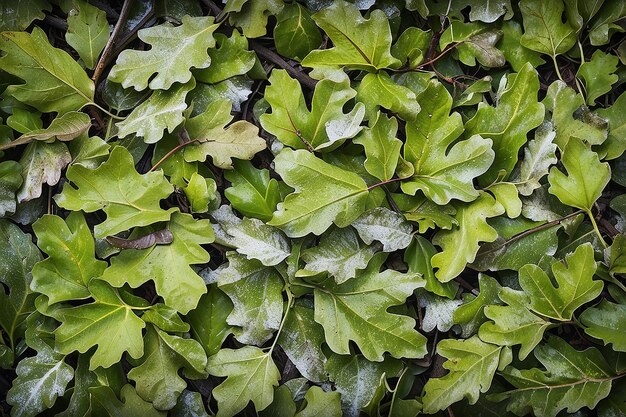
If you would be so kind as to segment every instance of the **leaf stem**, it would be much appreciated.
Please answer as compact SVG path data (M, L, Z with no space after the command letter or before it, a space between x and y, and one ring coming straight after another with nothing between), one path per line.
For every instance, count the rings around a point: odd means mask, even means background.
M399 181L405 180L407 178L393 178L388 180L387 180L367 187L367 191L369 191L380 186L383 186L387 184Z
M90 105L95 107L113 119L119 120L123 120L126 118L119 116L118 116L110 112L98 104L93 101L90 102L85 105Z
M148 172L152 172L156 169L164 162L176 152L181 149L192 143L195 143L199 141L195 139L187 142L184 142L178 145L171 150L158 161Z
M271 355L276 345L285 323L287 317L289 313L293 303L294 298L288 287L287 290L287 304L285 314L284 314L274 340L268 352L268 355Z
M595 219L593 215L590 210L588 212L586 209L586 214L587 214L592 224L594 230L598 237L599 237L600 241L605 249L608 248L608 245L604 239L599 229Z
M563 78L560 71L559 66L557 62L555 54L554 56L553 54L552 58L557 75L560 80L564 82Z

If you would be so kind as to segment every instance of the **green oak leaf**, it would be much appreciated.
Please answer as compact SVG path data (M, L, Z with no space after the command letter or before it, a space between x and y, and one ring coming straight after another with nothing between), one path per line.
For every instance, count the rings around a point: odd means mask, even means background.
M422 195L410 196L403 194L400 198L407 200L409 196L407 207L402 208L405 217L410 221L418 224L420 233L424 233L431 228L439 227L448 230L458 223L454 217L456 210L452 204L441 206Z
M482 21L488 23L493 23L500 17L504 15L504 20L510 19L513 15L513 9L509 0L491 0L487 2L480 0L457 0L449 3L445 2L437 2L429 0L427 3L429 7L429 15L444 14L457 17L462 16L462 10L468 7L470 8L469 17L471 21ZM415 0L407 0L407 4L415 2Z
M257 169L250 161L233 160L233 170L224 172L224 177L231 183L231 187L225 189L224 194L231 204L234 209L246 216L256 218L266 222L270 220L277 205L281 200L279 182L275 179L270 177L268 169Z
M538 52L529 49L520 44L520 40L523 34L521 25L512 19L503 23L501 29L503 35L496 47L502 51L506 60L516 72L521 71L524 66L529 62L535 68L545 63Z
M625 114L626 98L626 94L622 93L613 103L610 107L603 109L597 111L598 116L608 121L608 136L606 140L601 146L601 153L605 154L603 160L612 160L620 157L626 150L626 119Z
M438 354L448 359L442 366L450 372L441 378L430 378L424 387L424 394L422 398L424 412L431 414L445 409L452 404L466 398L470 404L476 403L481 393L487 392L497 369L502 369L511 362L511 354L509 348L482 342L477 336L464 340L446 339L439 342L437 346Z
M212 223L216 238L216 242L225 246L235 248L240 254L244 255L249 259L256 259L266 266L273 266L278 264L289 256L291 249L290 240L279 230L266 224L259 220L247 218L241 219L234 215L229 205L223 205L217 210L213 211L211 215L216 223Z
M607 54L597 49L592 56L590 61L581 63L577 75L585 80L585 88L587 96L587 105L594 105L597 98L611 91L613 84L618 81L618 76L615 72L618 66L618 60L617 56Z
M341 284L350 279L354 278L358 270L364 270L376 252L380 249L379 245L366 246L360 243L357 232L351 227L344 228L336 228L321 237L318 245L314 247L306 249L302 251L300 257L306 263L305 268L296 272L296 277L305 277L323 272L327 272L331 276L332 276L337 284Z
M120 138L124 138L132 134L142 137L146 143L155 143L163 138L165 129L170 133L173 133L175 128L185 121L183 113L187 108L185 101L185 97L195 86L195 81L192 80L185 84L178 84L169 89L156 91L145 101L133 109L133 111L122 121L116 124L118 130L116 135Z
M47 0L17 0L13 2L3 2L0 6L0 31L14 31L25 30L35 20L42 20L46 17L44 11L51 11L52 7Z
M257 126L244 120L239 120L225 127L234 117L230 114L231 106L231 101L227 99L220 99L210 103L205 112L187 120L185 126L191 139L199 143L186 147L184 155L185 160L189 162L205 161L210 155L214 165L223 169L230 169L232 165L232 158L244 159L248 160L253 158L255 154L266 148L266 141L258 136L259 130Z
M219 289L215 284L209 287L208 293L202 295L196 308L188 313L186 316L191 328L191 334L193 338L200 342L208 356L216 354L219 350L226 337L233 331L227 322L227 318L231 312L233 307L232 303L226 294Z
M228 0L224 7L223 12L228 14L230 24L242 29L244 35L248 38L255 38L263 36L267 33L267 28L268 18L279 13L284 5L283 1L277 0Z
M72 157L71 163L81 165L87 168L95 168L105 161L109 154L111 146L106 142L97 136L88 137L90 136L88 134L84 134L69 142L68 148Z
M218 33L214 35L216 42L216 47L209 49L208 53L212 64L207 68L196 70L193 73L197 81L209 84L215 84L232 77L245 74L253 68L256 57L254 52L248 50L248 42L246 37L242 35L235 29L231 36L227 37L223 34Z
M195 264L206 264L209 260L209 255L200 245L213 242L213 235L210 220L195 220L191 215L174 212L168 225L173 237L172 243L167 245L154 245L146 249L125 249L119 254L111 258L111 266L104 271L101 278L117 288L127 284L135 288L150 280L154 281L157 293L162 296L166 304L184 314L197 306L199 299L207 290L204 282L191 266Z
M71 166L67 172L67 178L75 185L65 184L62 192L54 197L59 206L69 210L91 212L103 209L107 216L105 221L95 226L95 237L100 238L118 233L136 226L144 226L157 222L169 220L171 214L175 209L164 210L159 207L160 200L167 197L173 192L173 188L165 179L162 172L153 172L142 175L138 174L134 167L134 163L131 154L124 148L120 146L114 148L108 160L95 169L88 169L79 165Z
M101 94L102 100L111 108L119 112L133 109L148 97L152 92L151 90L137 91L132 88L123 88L121 84L113 82L109 79L103 80L103 86Z
M478 273L478 281L480 290L479 294L475 296L470 293L464 293L464 302L453 313L453 323L461 326L462 330L461 337L467 337L476 334L480 326L488 320L485 313L486 306L499 304L500 300L498 294L501 287L497 280L485 274Z
M350 354L349 342L354 340L367 360L382 361L384 352L389 352L391 356L399 358L403 357L420 358L426 354L425 337L414 330L415 324L411 317L386 312L390 306L403 304L415 289L425 284L416 273L402 274L391 269L379 272L388 254L380 253L372 258L366 270L359 274L356 278L339 285L329 281L314 290L315 305L315 321L323 325L327 344L335 353Z
M325 341L322 327L314 321L314 308L305 302L296 302L287 315L283 328L278 339L278 343L292 362L303 376L309 380L315 382L324 382L327 378L325 371L326 357L322 350L322 345Z
M322 37L312 18L309 10L298 3L286 4L277 16L277 22L273 32L276 49L279 54L286 57L300 61L310 52L320 46L322 41Z
M413 228L411 224L405 220L403 216L395 212L384 207L377 207L366 212L354 221L352 225L357 231L360 237L366 244L370 245L375 241L382 243L384 252L393 252L405 248L411 243L413 235Z
M507 409L519 415L523 415L532 410L533 414L538 417L554 417L562 410L566 408L568 413L574 413L583 407L594 409L598 402L609 395L613 372L599 351L593 347L579 352L561 338L551 337L548 342L535 349L534 354L537 359L546 369L545 371L537 368L519 370L509 366L500 374L516 388L502 393L489 395L492 401L509 400Z
M124 352L128 352L132 358L138 359L144 354L144 344L142 338L142 330L146 324L133 311L133 307L125 302L118 291L109 286L106 282L99 280L92 280L89 285L89 289L95 302L75 307L67 307L57 310L53 313L56 319L63 324L54 332L56 344L55 350L64 354L68 354L76 350L83 354L96 345L97 347L90 361L90 371L100 367L107 368L119 362Z
M551 166L557 163L556 153L557 147L554 141L556 135L551 122L546 121L536 130L534 139L528 142L524 150L524 157L511 174L510 181L516 186L519 193L524 196L530 196L536 189L541 187L540 180L547 175Z
M416 98L415 93L408 88L394 82L386 72L366 74L361 81L357 88L357 100L365 104L368 119L376 117L377 111L382 107L398 115L405 120L410 121L415 120L417 114L420 110L420 106Z
M177 310L162 303L158 303L152 305L149 309L144 312L141 317L146 323L152 323L161 330L172 333L182 333L189 332L190 328L189 324L181 319Z
M103 10L91 5L86 1L74 0L72 4L73 8L69 11L67 20L68 28L65 37L69 45L76 50L87 68L92 69L96 66L100 54L108 42L110 30L106 14Z
M591 112L585 104L582 95L575 92L571 87L567 86L564 82L557 80L549 86L545 99L541 102L545 105L547 116L551 113L551 120L556 132L556 136L554 141L562 151L572 137L579 138L593 145L602 144L607 138L607 122L596 114Z
M4 161L0 163L0 217L4 217L8 213L14 213L17 207L16 200L16 194L23 182L21 165L15 161Z
M315 50L308 54L302 62L303 66L315 68L326 67L355 69L373 72L385 68L395 68L401 65L400 61L391 54L392 35L387 18L382 10L373 10L368 19L363 18L356 6L345 1L341 0L331 3L333 4L312 16L319 27L326 33L333 43L334 47L322 50Z
M294 417L333 417L341 415L341 394L333 391L325 391L321 388L316 386L311 386L304 396L306 406L297 413L296 413Z
M47 128L41 128L33 130L23 134L15 140L0 146L0 151L5 149L35 141L52 141L56 139L60 141L69 141L83 134L91 127L91 122L90 118L87 114L79 112L72 111L64 114L54 119Z
M232 332L240 343L260 345L270 339L274 331L278 330L283 312L283 300L282 293L284 282L276 269L266 266L255 260L249 260L235 252L229 252L228 257L228 264L223 265L213 272L220 289L230 298L234 306L226 321L231 326L236 326Z
M65 394L67 386L74 376L74 369L65 362L65 356L58 353L43 341L39 341L34 347L37 352L36 356L23 358L16 367L17 378L13 379L13 385L6 395L6 400L13 408L11 415L18 417L33 417L50 408L55 404L57 397L61 397Z
M169 90L174 83L188 83L192 77L191 68L207 68L211 63L211 59L208 54L208 48L215 47L215 40L212 33L217 29L218 24L214 24L214 17L210 16L199 17L183 16L181 23L178 27L168 23L148 28L142 29L137 33L140 39L152 47L147 51L125 49L119 56L109 75L110 80L121 84L125 88L132 87L139 92L147 87L153 90Z
M50 305L58 302L76 299L87 299L90 295L88 284L94 278L100 278L108 263L95 259L95 246L92 234L81 212L72 212L65 221L60 217L53 215L45 215L37 220L33 225L33 229L37 238L38 246L47 254L48 258L36 264L32 269L33 279L31 286L33 290L46 295Z
M527 142L527 133L542 123L544 118L544 106L536 100L539 89L539 81L537 71L528 63L517 74L514 79L510 79L504 91L500 95L497 107L493 107L483 103L479 104L478 109L474 117L465 124L466 136L479 135L492 140L495 159L485 174L480 178L481 184L487 185L493 182L499 175L499 170L505 170L508 175L516 164L519 150Z
M0 282L6 290L0 291L0 325L12 350L16 345L17 341L23 336L26 329L26 318L35 310L34 303L35 294L31 292L30 287L32 279L31 271L34 265L43 258L33 242L31 236L22 232L17 226L7 220L0 220Z
M272 220L267 224L281 228L289 237L300 237L312 233L319 235L325 231L333 223L340 227L346 227L364 212L369 190L364 180L356 174L327 163L304 150L296 150L284 149L275 159L275 169L286 184L294 188L295 192L287 196L283 203L279 203Z
M213 389L212 394L218 403L218 410L217 417L226 417L235 415L246 407L249 401L253 401L256 411L261 411L269 406L273 400L274 394L274 387L279 385L280 373L271 357L271 351L266 353L254 346L245 346L239 349L223 349L208 359L207 369L210 375L225 377L227 379Z
M592 216L591 210L596 200L601 196L604 189L610 180L611 170L608 163L601 163L596 152L592 151L588 145L577 139L571 139L563 150L561 161L567 172L567 176L555 167L551 168L548 178L550 184L549 193L558 197L561 202L569 206L575 207L583 210Z
M362 355L342 355L332 354L329 358L326 365L326 370L329 376L330 380L334 382L337 392L341 394L341 403L343 415L349 417L358 417L361 411L373 398L382 379L390 378L398 375L402 368L398 361L388 358L381 362L372 362L368 360Z
M360 124L364 116L364 104L357 104L350 113L344 114L342 109L349 100L355 97L356 93L350 86L349 78L344 77L339 81L324 79L316 85L311 104L311 111L307 107L301 87L298 81L292 78L283 70L275 70L270 77L270 84L265 91L265 98L270 105L272 112L261 116L260 121L263 129L277 137L282 143L295 149L306 149L327 152L336 148L347 139L355 136L361 129Z
M119 400L114 391L110 387L105 385L89 388L91 400L91 405L88 411L89 415L113 417L118 417L131 415L135 417L165 417L167 413L155 409L151 403L143 400L137 393L131 384L127 384L122 387Z
M587 334L603 341L605 345L612 344L615 351L626 352L626 306L610 302L606 300L602 300L600 304L595 307L591 307L587 309L580 315L579 319L584 326L584 329Z
M551 278L536 265L528 264L519 269L519 283L523 291L517 291L506 288L500 291L499 298L509 306L489 306L485 308L485 315L495 322L482 325L479 334L484 341L505 345L521 344L520 358L524 359L540 341L544 331L553 324L548 319L564 322L572 319L574 311L584 304L596 298L602 291L603 283L592 279L596 269L592 246L588 243L578 247L576 251L566 256L566 264L558 261L553 262L551 268L557 286L555 287Z
M476 135L464 141L456 141L464 130L460 114L450 112L452 105L452 98L443 85L435 80L428 82L426 89L419 95L418 100L423 106L415 122L407 123L406 130L407 137L404 148L404 158L416 168L413 176L402 182L402 190L406 193L413 195L420 189L429 199L440 205L448 204L452 198L463 201L473 201L480 195L473 185L473 179L488 170L494 158L494 153L491 147L492 141Z
M448 282L460 274L468 263L473 262L480 247L479 242L493 242L498 236L497 231L486 222L488 218L496 217L504 213L504 207L488 194L482 191L479 198L470 204L458 206L456 216L458 227L448 230L439 230L431 242L436 245L441 247L443 251L434 255L431 260L432 266L438 269L435 275L440 282Z
M563 54L573 47L576 41L576 30L570 21L562 22L562 16L564 9L564 5L562 0L558 0L547 2L539 0L521 0L519 6L523 17L524 31L520 41L523 46L532 50L549 55L555 60L557 55Z
M41 196L42 192L43 184L55 185L60 181L62 171L71 161L71 155L67 148L66 144L60 142L46 143L38 141L28 144L21 157L19 162L22 168L23 183L17 194L17 199L18 203L33 200Z
M193 339L187 339L169 334L150 326L144 338L144 356L138 361L138 365L129 371L128 378L135 382L137 392L143 399L152 403L154 407L160 410L168 410L174 407L177 399L187 384L178 374L180 369L191 375L198 374L202 375L206 366L207 358L201 345Z
M66 52L51 45L42 29L35 27L31 34L24 32L3 32L0 36L0 48L5 54L0 60L0 69L16 76L24 80L24 84L11 85L7 88L6 92L20 101L33 107L42 112L53 112L64 113L69 111L78 110L88 104L93 103L95 87L93 82L75 60Z

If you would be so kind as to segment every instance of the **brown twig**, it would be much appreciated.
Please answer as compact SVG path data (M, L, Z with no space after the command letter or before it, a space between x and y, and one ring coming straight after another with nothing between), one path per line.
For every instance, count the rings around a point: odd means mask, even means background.
M222 11L220 7L216 5L213 1L209 0L201 0L202 3L215 15L216 19L222 14Z
M97 86L98 79L99 79L107 65L111 57L111 53L118 37L127 20L131 5L133 4L133 0L125 0L120 13L118 20L110 37L104 49L96 66L94 73L91 78Z
M176 152L181 149L192 143L195 143L199 141L197 140L192 140L190 141L181 143L171 150L158 161L148 172L152 172L155 170L164 162Z
M286 70L289 74L291 76L299 81L303 85L310 90L314 90L317 83L317 81L302 71L298 70L275 52L264 46L254 39L250 39L249 42L250 47L261 57L269 61Z

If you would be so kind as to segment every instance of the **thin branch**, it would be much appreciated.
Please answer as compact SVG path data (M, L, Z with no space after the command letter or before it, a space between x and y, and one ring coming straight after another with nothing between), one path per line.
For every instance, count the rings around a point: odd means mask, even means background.
M291 76L299 81L303 85L310 90L314 90L318 81L312 78L304 72L297 69L276 53L264 46L254 39L249 39L249 45L259 56L275 64L279 67L285 69Z
M158 161L148 172L152 172L155 170L164 162L176 152L181 149L192 143L195 143L199 141L197 140L192 140L190 141L181 143L171 150Z
M109 39L103 51L93 74L91 78L97 86L98 80L99 79L107 65L111 57L111 53L118 37L127 20L131 5L133 4L133 0L125 0L120 13L119 18Z
M215 15L216 19L222 14L222 11L219 6L216 5L213 1L209 0L201 0L202 3Z

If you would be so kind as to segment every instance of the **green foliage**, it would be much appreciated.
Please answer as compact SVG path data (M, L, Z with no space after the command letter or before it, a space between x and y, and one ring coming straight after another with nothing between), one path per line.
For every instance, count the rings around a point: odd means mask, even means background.
M0 4L0 392L0 416L103 416L416 417L420 415L495 416L616 416L626 414L626 284L626 162L624 0L543 0L421 0L389 1L301 0L154 1L16 0Z

